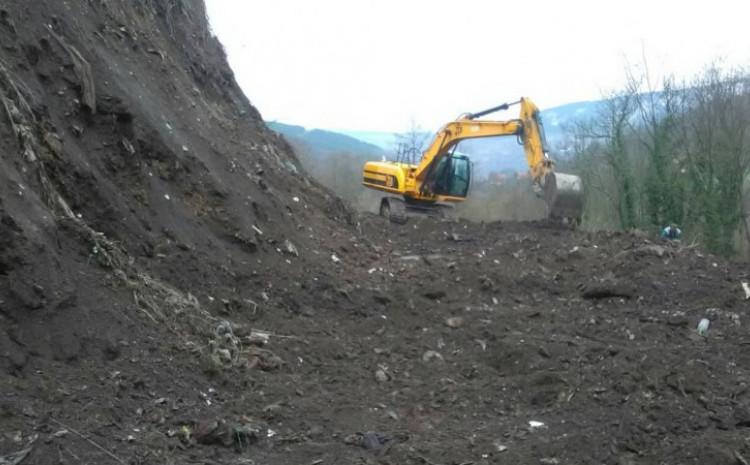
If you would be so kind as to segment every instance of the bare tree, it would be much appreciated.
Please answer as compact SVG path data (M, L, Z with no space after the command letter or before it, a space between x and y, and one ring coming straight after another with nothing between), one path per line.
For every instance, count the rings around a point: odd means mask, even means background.
M423 129L413 118L410 122L409 130L403 133L394 134L396 142L395 152L396 156L396 161L404 163L414 164L418 163L421 158L427 142L431 134Z
M633 177L627 143L631 117L634 109L633 95L626 91L612 94L604 101L597 115L591 120L579 123L575 129L577 162L583 176L584 184L605 195L614 205L619 226L625 229L634 228L637 224L637 186Z
M685 113L683 123L684 152L688 162L687 167L691 183L691 203L690 220L702 228L705 241L711 250L719 253L728 254L733 252L735 235L741 226L742 214L742 190L743 184L750 171L750 80L745 72L738 70L724 72L716 67L711 67L703 74L694 80L689 89L689 111Z
M670 76L662 80L660 89L655 88L648 65L644 57L642 61L641 73L636 75L631 66L627 70L627 92L632 96L636 118L634 131L644 156L643 176L646 222L658 227L671 222L681 223L684 219L685 191L682 173L682 164L678 155L679 139L678 119L684 108L685 102L685 92L676 86L674 78Z

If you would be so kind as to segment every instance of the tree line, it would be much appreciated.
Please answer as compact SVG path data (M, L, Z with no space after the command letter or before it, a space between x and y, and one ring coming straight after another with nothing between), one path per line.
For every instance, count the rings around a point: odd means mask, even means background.
M592 229L609 228L657 230L669 224L676 224L684 231L686 239L700 242L713 252L728 255L735 253L740 244L750 239L743 193L750 166L750 74L743 69L724 69L713 65L690 80L679 82L671 76L656 83L651 81L647 67L640 73L629 71L625 87L606 96L595 116L575 123L568 131L570 139L565 145L572 154L558 169L572 171L581 176L585 187L584 225Z

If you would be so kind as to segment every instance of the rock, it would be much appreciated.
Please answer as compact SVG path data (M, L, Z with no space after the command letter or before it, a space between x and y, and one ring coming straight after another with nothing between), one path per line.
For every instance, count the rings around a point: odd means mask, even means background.
M450 317L445 320L446 327L447 326L454 329L461 327L464 323L464 318L460 317Z
M252 253L256 252L258 248L257 242L253 239L244 235L240 232L236 232L231 238L242 247L246 251Z
M429 362L433 360L438 360L443 361L444 359L442 355L438 352L433 350L429 350L423 353L422 360L425 362Z
M363 436L362 447L369 450L374 450L378 449L388 441L388 439L386 436L373 432L366 432Z
M375 371L375 377L376 381L381 382L381 383L389 381L390 377L385 370L381 369L379 369Z
M268 350L255 347L251 347L246 350L249 358L249 368L259 368L264 371L271 371L279 368L286 362L274 353Z

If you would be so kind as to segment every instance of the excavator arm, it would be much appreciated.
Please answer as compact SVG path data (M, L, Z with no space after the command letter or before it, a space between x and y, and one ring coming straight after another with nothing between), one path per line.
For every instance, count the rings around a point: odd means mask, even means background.
M538 109L530 100L523 98L517 102L501 105L479 113L462 115L459 119L446 125L441 129L425 152L413 175L418 185L423 185L428 181L442 157L450 154L455 146L463 140L479 138L514 135L519 137L523 142L524 150L531 177L534 183L542 188L546 176L552 171L553 163L547 153L546 143ZM520 118L506 121L491 121L474 119L493 112L506 109L515 104L521 104Z
M481 112L465 114L441 128L417 164L385 162L369 162L364 165L363 184L367 187L402 196L402 201L392 197L381 200L381 214L391 201L416 210L428 211L442 202L461 202L467 197L470 180L470 163L467 157L455 154L455 148L462 140L490 137L515 135L522 141L531 179L536 191L542 195L548 206L548 216L580 220L582 205L582 187L580 177L554 172L554 163L548 155L543 125L537 107L528 99L522 97L519 101L494 107ZM520 105L519 118L505 121L493 121L480 118L494 112L507 109L516 104Z

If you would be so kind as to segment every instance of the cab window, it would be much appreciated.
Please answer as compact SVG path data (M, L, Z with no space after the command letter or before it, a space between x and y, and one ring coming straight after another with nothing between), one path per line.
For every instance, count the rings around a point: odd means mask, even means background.
M432 191L436 194L457 197L466 197L470 184L470 160L464 155L451 154L442 158L439 163L435 171L435 180Z

